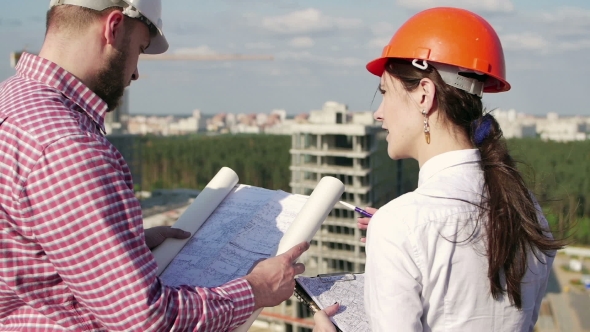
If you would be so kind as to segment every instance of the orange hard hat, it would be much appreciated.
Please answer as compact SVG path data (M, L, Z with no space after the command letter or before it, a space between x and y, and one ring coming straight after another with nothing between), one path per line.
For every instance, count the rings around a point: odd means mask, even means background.
M378 76L382 76L388 58L395 58L411 60L423 60L423 63L431 62L434 67L438 69L437 64L454 66L459 68L456 72L473 72L487 75L487 79L483 85L483 92L501 92L510 90L510 84L506 81L505 70L505 62L502 46L498 36L490 24L483 18L469 11L463 9L446 7L439 7L422 11L412 17L399 28L390 41L384 48L381 57L370 62L366 67L372 73Z

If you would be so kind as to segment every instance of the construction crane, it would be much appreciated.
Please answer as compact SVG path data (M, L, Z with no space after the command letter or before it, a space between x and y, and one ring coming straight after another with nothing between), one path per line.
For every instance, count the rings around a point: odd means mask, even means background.
M140 54L140 60L145 61L231 61L254 60L271 61L275 58L271 55L260 55L238 54L206 54L208 55L190 54L191 53L183 54L174 53L170 54L162 54L156 55Z
M140 61L250 61L271 61L275 59L272 55L248 54L210 54L204 55L185 53L187 54L177 53L170 53L168 54L151 55L143 54L140 55ZM32 54L36 53L24 50L23 50L10 53L10 65L14 68L18 62L23 52L27 52Z
M257 61L271 61L275 59L272 55L238 54L208 54L204 55L185 53L167 53L163 54L155 55L140 54L140 61ZM105 121L107 124L115 129L119 128L124 129L125 125L124 124L129 116L129 88L126 88L120 105L117 109L107 114ZM11 52L10 57L10 65L14 68L17 64L23 52L34 54L37 54L25 49L20 51Z

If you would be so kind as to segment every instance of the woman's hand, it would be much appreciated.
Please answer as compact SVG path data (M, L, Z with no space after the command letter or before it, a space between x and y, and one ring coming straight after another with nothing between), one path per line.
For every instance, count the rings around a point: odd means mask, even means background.
M340 304L336 303L327 307L323 310L319 311L314 314L314 319L315 325L312 332L335 332L337 331L334 325L331 321L329 317L330 317L337 313Z
M358 217L357 220L357 227L361 230L366 230L371 219L372 218L366 217ZM364 210L374 215L374 214L379 210L371 207L365 207ZM361 242L366 243L366 237L365 239L364 237L360 239Z

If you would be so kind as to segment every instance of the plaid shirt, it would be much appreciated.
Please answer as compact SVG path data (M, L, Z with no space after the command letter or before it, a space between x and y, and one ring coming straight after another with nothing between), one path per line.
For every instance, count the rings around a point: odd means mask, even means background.
M104 136L104 116L108 108L103 101L72 75L50 61L25 53L19 61L16 75L0 84L0 288L0 331L163 331L174 330L225 331L242 324L254 311L254 297L249 283L241 278L219 287L209 289L184 286L176 288L164 286L156 275L156 262L145 243L141 208L134 194L131 174L122 156Z

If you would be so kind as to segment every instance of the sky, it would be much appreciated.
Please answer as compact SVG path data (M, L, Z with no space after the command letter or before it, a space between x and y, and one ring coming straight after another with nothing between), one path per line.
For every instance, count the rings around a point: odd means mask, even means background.
M537 115L555 112L562 115L590 115L590 107L585 97L590 91L590 2L586 0L283 0L162 0L164 32L170 44L169 53L222 54L249 54L272 55L273 61L194 61L190 62L152 61L139 63L140 78L129 87L131 114L188 114L199 108L204 114L269 112L274 109L285 109L288 114L298 114L321 108L329 100L347 104L351 111L376 110L380 96L374 98L379 79L366 71L365 64L380 55L383 48L397 29L409 18L420 10L438 6L451 6L469 9L486 18L499 34L505 53L508 81L513 88L508 92L484 95L484 104L489 109L499 108ZM49 0L5 1L0 12L0 57L7 60L0 63L0 81L15 74L8 61L10 51L25 49L35 53L41 48L45 29L45 16Z

